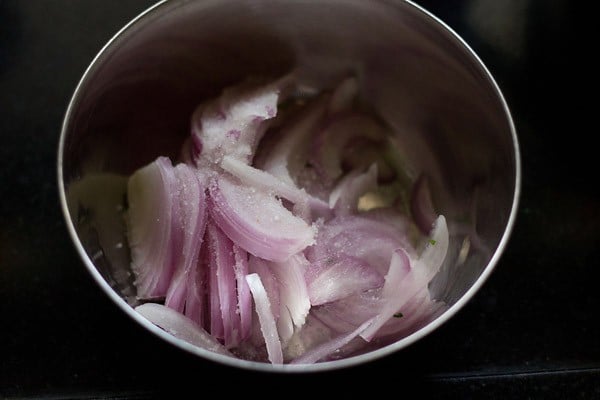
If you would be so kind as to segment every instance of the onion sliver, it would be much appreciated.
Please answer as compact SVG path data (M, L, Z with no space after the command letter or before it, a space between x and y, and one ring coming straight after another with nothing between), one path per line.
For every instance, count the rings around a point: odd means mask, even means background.
M258 274L253 273L246 276L246 280L248 284L253 297L260 324L266 347L269 360L272 364L283 364L283 355L280 341L274 317L271 311L271 306L267 294Z
M166 295L180 253L182 236L180 209L178 198L178 182L171 161L165 157L159 157L153 162L138 170L129 178L127 191L129 206L127 217L128 238L132 259L131 266L135 276L135 285L137 289L137 297L143 299L162 297Z
M368 192L377 189L377 164L373 163L366 172L357 171L353 171L344 176L331 192L329 199L329 206L335 209L335 215L345 215L357 213L359 198Z
M309 350L299 357L291 361L291 364L309 364L314 363L328 356L341 348L357 337L368 325L372 323L372 320L368 320L348 334L342 335Z
M302 254L296 254L289 258L283 262L270 264L270 268L279 285L281 306L280 311L280 319L282 314L289 314L291 321L296 328L300 328L304 323L309 312L311 306L305 279L304 274L308 266L308 262ZM287 334L285 339L288 339Z
M326 202L308 194L304 189L300 189L274 176L269 173L246 164L230 156L224 156L220 166L226 171L235 176L246 185L252 186L259 190L276 195L277 196L286 199L295 204L307 205L312 212L316 215L331 215L330 208Z
M239 314L240 324L240 339L244 340L251 334L252 314L252 298L245 276L249 274L248 253L235 244L234 243L233 247L233 254L235 262L234 266L234 270L236 282L237 296L238 305L237 310Z
M191 320L178 312L160 304L150 303L146 303L135 308L135 310L151 322L172 335L191 344L212 352L234 357L226 348L207 332L196 324Z
M193 268L197 268L198 260L206 225L206 219L207 213L205 192L206 188L204 177L193 168L185 164L175 165L175 175L177 179L177 195L180 211L180 221L173 221L180 224L183 232L182 249L176 249L179 253L178 260L172 280L166 294L165 305L180 312L184 312L188 288L189 285L193 285L194 280L190 278Z
M290 123L282 127L279 133L281 138L274 146L269 153L269 156L261 162L260 168L274 176L291 185L296 185L295 178L304 167L307 157L307 153L312 135L315 130L319 125L326 114L329 96L323 95L307 104L300 112L300 115L296 116Z
M342 163L344 151L349 144L363 138L371 142L385 144L386 131L383 126L370 116L360 113L351 112L337 114L330 119L329 123L315 134L312 143L312 149L310 160L315 167L321 178L327 182L333 182L343 174Z
M220 228L238 245L253 255L272 261L284 261L293 255L301 251L314 242L314 229L301 219L295 216L283 206L279 200L265 192L237 183L225 176L221 176L210 186L211 204L211 215Z
M219 163L224 155L228 155L247 163L252 160L257 144L267 127L264 122L276 116L279 96L279 89L277 85L257 86L249 84L243 84L238 86L226 89L219 98L207 104L203 104L199 106L192 117L192 142L196 149L200 148L201 152L196 159L197 165L210 167L212 164Z
M414 262L409 273L405 275L403 271L410 262L408 254L402 249L398 249L394 253L382 292L382 297L385 303L382 310L367 329L361 333L362 337L369 341L374 337L378 330L414 296L427 285L439 270L447 253L449 242L447 225L444 216L439 216L434 226L430 241L419 259Z
M347 256L342 257L331 263L321 262L311 264L305 275L307 284L310 301L313 306L324 304L367 290L377 288L382 286L384 282L383 276L374 268L363 261L357 258Z
M216 332L211 331L211 334L223 339L224 345L228 348L237 346L240 342L240 315L238 311L238 299L236 285L236 278L234 268L236 261L234 255L234 244L215 224L209 223L207 227L207 243L209 247L209 258L211 278L211 283L216 284L216 288L211 287L211 301L218 299L218 306L211 307L211 329L214 324ZM222 335L218 335L221 331L222 325Z

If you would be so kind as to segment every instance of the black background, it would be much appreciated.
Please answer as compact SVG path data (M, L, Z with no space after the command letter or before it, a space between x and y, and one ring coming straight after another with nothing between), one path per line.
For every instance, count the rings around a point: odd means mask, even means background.
M466 307L434 333L405 350L363 366L310 375L280 375L242 371L197 359L151 336L118 309L89 276L70 241L59 206L56 171L56 156L61 122L71 94L88 64L108 39L127 22L154 2L150 0L0 0L0 397L121 398L167 397L170 391L189 391L195 396L244 396L311 397L329 394L363 393L368 396L455 398L544 398L587 399L600 398L599 247L600 210L598 195L597 101L591 83L598 67L591 58L599 47L583 44L593 31L581 2L554 0L447 0L419 2L455 29L483 59L502 88L514 116L521 147L523 170L522 195L516 225L505 253L490 279Z

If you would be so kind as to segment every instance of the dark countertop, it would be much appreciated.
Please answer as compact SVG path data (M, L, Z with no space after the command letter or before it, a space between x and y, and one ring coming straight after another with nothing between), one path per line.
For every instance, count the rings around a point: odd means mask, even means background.
M340 393L363 389L370 398L379 393L421 393L436 398L554 398L585 399L600 398L599 248L600 226L596 148L588 140L596 132L591 106L580 97L594 66L572 46L588 33L580 19L586 11L567 1L428 0L419 2L450 25L474 48L495 76L513 112L522 150L523 180L520 210L507 250L489 280L471 302L440 329L405 350L363 366L313 375L274 375L242 371L199 360L155 338L118 310L89 276L70 241L59 206L56 173L56 155L61 122L73 89L90 61L110 37L128 21L151 4L153 0L87 1L0 0L0 305L0 397L155 398L173 389L203 393L209 384L215 396L242 391L258 395L320 394L319 383Z

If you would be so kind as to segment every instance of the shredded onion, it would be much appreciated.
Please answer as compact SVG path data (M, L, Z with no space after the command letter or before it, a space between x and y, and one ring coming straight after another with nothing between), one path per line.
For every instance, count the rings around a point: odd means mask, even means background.
M330 360L370 350L380 339L395 340L416 331L444 311L447 305L433 298L427 286L444 263L450 239L444 216L435 214L426 178L422 176L409 188L399 177L406 176L391 159L386 125L376 116L359 108L359 82L354 76L344 79L334 88L309 98L296 99L288 97L294 92L292 75L263 86L251 81L227 89L217 98L198 105L191 118L191 135L184 141L176 166L163 156L133 173L128 184L127 229L138 300L148 302L135 309L164 330L195 345L222 354L261 362L304 364ZM400 203L410 190L410 205Z
M153 303L147 303L136 307L135 310L150 321L164 330L181 339L197 346L213 352L234 357L223 345L207 332L182 314L162 305Z

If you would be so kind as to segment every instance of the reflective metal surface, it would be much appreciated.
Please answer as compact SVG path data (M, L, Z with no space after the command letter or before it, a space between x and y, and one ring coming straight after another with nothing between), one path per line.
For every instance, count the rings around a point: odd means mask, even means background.
M231 366L266 371L310 372L345 367L374 360L406 347L438 328L468 302L484 283L501 257L514 223L520 191L520 157L515 129L506 103L492 76L469 47L440 21L410 2L398 1L222 1L171 1L158 4L123 29L94 60L76 89L64 121L58 160L61 199L70 232L84 263L101 287L126 313L155 334L186 351ZM221 88L247 76L284 74L294 67L303 83L312 86L329 86L338 77L350 71L360 76L360 95L395 129L398 146L413 176L425 171L432 179L434 198L440 212L448 217L451 230L451 251L443 270L430 286L433 295L452 306L441 317L413 334L374 352L343 360L308 366L274 366L232 359L203 351L176 339L150 324L131 309L135 299L128 267L128 253L121 219L124 188L123 177L160 155L175 155L188 132L189 114L198 103L218 93Z

